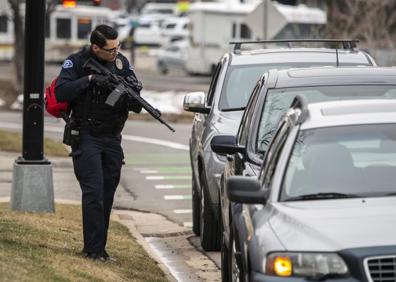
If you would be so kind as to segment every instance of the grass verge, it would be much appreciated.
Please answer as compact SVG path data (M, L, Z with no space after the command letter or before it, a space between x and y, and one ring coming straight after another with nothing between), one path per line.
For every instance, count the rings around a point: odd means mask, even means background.
M0 151L17 152L21 152L22 148L22 136L20 133L10 132L4 130L0 130ZM53 140L49 138L44 138L44 154L48 156L64 157L68 157L68 152L63 143Z
M162 271L130 234L125 226L113 221L110 224L107 251L118 260L115 262L96 262L83 258L80 254L82 247L81 207L72 205L56 205L56 214L38 214L22 212L10 212L8 203L1 203L0 208L0 281L167 281Z

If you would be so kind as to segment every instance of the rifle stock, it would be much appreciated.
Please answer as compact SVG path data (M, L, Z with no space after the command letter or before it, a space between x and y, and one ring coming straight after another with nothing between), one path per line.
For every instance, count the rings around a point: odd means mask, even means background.
M132 98L138 103L153 117L173 132L176 130L170 126L167 122L162 119L160 111L151 105L130 87L128 83L121 77L114 74L109 70L91 57L84 63L83 67L96 73L111 76L117 83L116 87L110 94L106 99L105 103L113 107L117 102L123 95L127 95Z

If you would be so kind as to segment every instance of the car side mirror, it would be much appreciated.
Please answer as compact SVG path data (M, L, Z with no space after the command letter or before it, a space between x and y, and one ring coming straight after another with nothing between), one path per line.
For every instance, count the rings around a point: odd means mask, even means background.
M264 190L259 182L256 177L238 176L231 176L227 181L226 185L226 189L229 200L236 203L247 204L266 204L269 194L269 189Z
M236 137L231 135L217 135L219 136L214 136L211 141L211 147L214 152L218 154L227 154L244 153L246 148L242 146L238 146Z
M185 95L183 105L184 110L186 111L200 113L208 114L210 111L210 107L206 107L205 104L205 93L203 92L192 92Z

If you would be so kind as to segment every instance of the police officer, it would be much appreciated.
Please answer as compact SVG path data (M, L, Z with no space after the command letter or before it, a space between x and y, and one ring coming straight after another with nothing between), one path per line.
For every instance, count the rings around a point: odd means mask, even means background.
M71 106L71 119L73 126L72 130L78 134L74 136L72 147L72 154L75 175L80 184L82 192L82 209L84 248L83 253L86 257L103 261L111 259L106 251L107 233L114 195L120 179L120 174L124 156L121 144L121 132L128 115L128 111L132 110L137 113L141 111L141 106L133 101L117 103L115 107L111 107L105 104L106 98L116 86L109 76L91 73L84 67L84 63L91 57L107 68L113 73L131 81L138 81L127 59L119 52L120 44L117 31L108 25L99 25L92 32L90 38L90 46L84 48L80 51L68 57L64 62L56 84L55 93L58 102L67 101Z

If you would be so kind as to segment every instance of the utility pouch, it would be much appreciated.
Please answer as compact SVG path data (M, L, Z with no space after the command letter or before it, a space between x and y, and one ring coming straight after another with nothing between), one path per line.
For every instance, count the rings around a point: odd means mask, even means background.
M79 143L80 139L80 128L75 121L71 120L68 120L70 121L66 123L64 131L63 139L63 143L66 145L71 146L76 145Z

